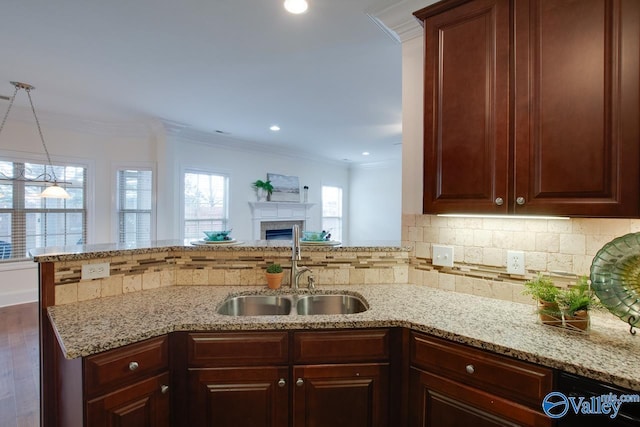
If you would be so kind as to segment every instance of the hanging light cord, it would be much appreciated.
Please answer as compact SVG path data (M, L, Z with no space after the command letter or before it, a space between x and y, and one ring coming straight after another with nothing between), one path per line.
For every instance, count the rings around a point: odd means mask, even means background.
M5 114L2 122L0 125L0 134L1 134L13 105L16 95L19 89L17 85L16 84L13 96L10 98L10 102L7 110Z
M33 104L32 99L30 94L31 88L27 86L28 87L24 87L27 94L30 104L35 120L42 145L46 155L48 163L51 169L51 173L54 181L54 185L57 184L57 179L51 160L50 155L46 146L43 135L41 127ZM16 91L19 89L16 87Z

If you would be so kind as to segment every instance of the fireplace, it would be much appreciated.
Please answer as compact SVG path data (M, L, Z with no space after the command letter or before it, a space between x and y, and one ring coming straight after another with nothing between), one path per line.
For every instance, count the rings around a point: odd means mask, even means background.
M293 225L297 225L304 230L310 217L310 208L314 205L310 203L284 202L249 202L252 209L253 231L253 240L270 240L274 239L291 240L291 230ZM267 231L270 231L268 238ZM277 232L270 232L280 230Z

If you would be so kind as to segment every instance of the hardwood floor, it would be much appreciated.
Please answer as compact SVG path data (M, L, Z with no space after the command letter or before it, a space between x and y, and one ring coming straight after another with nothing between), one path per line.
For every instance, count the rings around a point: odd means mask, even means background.
M0 427L39 427L39 355L38 332L38 311L37 302L0 308Z

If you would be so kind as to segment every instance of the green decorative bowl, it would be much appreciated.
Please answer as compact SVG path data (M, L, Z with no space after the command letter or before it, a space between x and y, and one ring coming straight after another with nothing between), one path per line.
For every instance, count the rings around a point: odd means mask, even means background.
M617 238L606 244L600 249L594 258L591 267L591 276L592 288L603 305L613 314L634 327L640 320L640 233L632 233Z
M224 231L204 231L203 233L207 236L205 240L210 241L218 241L229 240L228 234L229 235L231 231L232 230L228 230Z

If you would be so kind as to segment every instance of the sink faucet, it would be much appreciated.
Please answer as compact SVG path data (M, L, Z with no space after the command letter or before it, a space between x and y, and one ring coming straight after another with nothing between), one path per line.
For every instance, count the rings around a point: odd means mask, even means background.
M300 245L299 241L300 237L299 225L293 225L292 230L292 259L290 281L290 285L292 289L299 290L299 281L300 277L303 273L312 271L310 268L302 266L298 266L298 261L302 260L301 259Z

